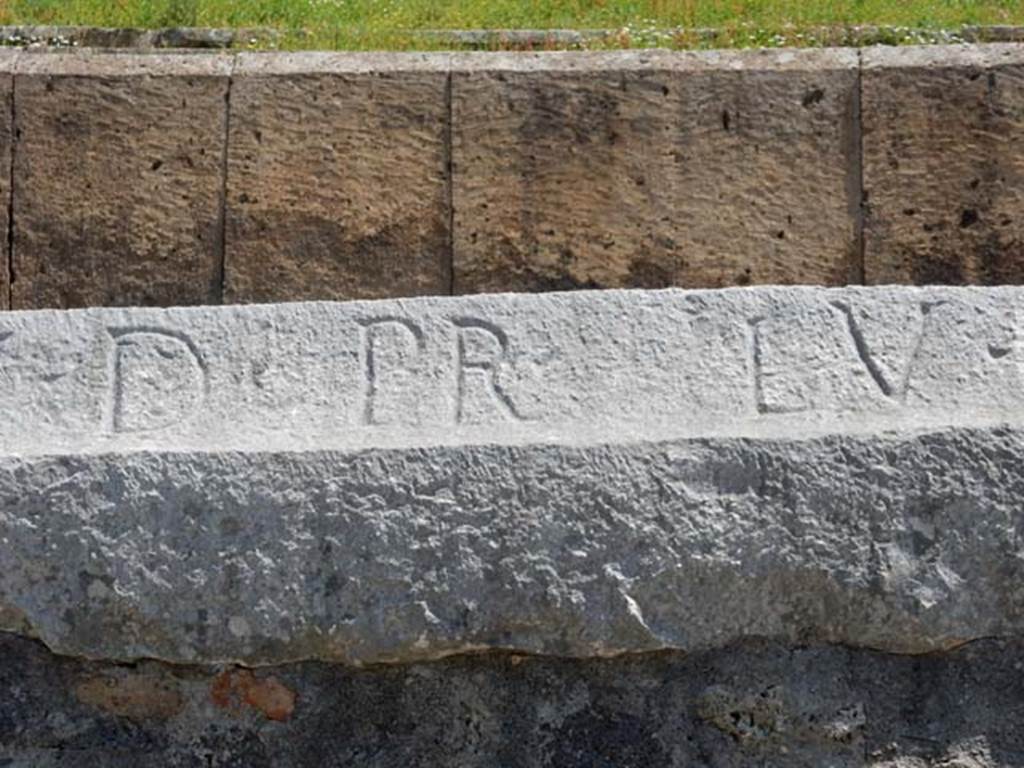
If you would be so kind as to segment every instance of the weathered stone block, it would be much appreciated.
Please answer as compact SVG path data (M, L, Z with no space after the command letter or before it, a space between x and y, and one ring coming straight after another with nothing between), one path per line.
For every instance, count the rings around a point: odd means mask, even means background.
M312 658L358 663L419 659L492 648L571 656L717 647L751 636L851 644L901 652L924 652L1024 630L1024 563L1019 556L1024 519L1024 390L1019 309L1024 291L1016 289L772 289L708 292L619 292L185 309L10 313L0 317L0 627L38 636L57 652L107 658L266 663Z
M222 238L222 174L229 59L217 56L51 53L22 55L18 63L15 92L18 141L14 165L14 238L12 302L15 309L109 305L160 305L217 303L221 300Z
M8 309L10 296L10 239L11 170L13 135L13 89L14 67L20 52L0 48L0 310Z
M1003 768L1019 765L1024 754L1024 677L1019 673L1024 642L985 640L946 653L909 657L858 649L755 642L694 654L670 653L628 655L607 659L537 658L512 654L475 654L424 664L378 665L365 669L310 662L257 670L174 665L147 661L126 665L55 656L34 641L0 634L0 760L9 768L207 768L320 768L342 766L385 768L690 768L696 765L718 768L869 768Z
M863 149L866 210L865 227L865 267L868 283L1019 283L1024 281L1024 48L1013 44L963 47L873 48L863 51Z
M453 58L453 165L455 292L529 291L589 287L706 287L766 283L845 284L859 276L858 204L857 59L855 51L814 51L699 53L637 51L608 53L466 54Z
M233 303L304 299L374 298L450 293L449 135L446 55L302 54L241 54L233 83L228 178L226 296Z

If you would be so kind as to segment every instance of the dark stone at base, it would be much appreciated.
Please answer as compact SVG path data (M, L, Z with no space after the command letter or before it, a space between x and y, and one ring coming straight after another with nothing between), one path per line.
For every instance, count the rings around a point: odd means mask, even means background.
M802 648L760 643L688 656L668 652L585 662L497 654L458 657L435 663L361 669L312 662L261 669L177 667L151 662L120 666L55 656L35 641L0 635L0 767L46 768L50 766L242 768L476 766L626 767L687 766L884 766L888 768L1017 766L1024 763L1024 642L980 641L950 653L913 657L834 647Z

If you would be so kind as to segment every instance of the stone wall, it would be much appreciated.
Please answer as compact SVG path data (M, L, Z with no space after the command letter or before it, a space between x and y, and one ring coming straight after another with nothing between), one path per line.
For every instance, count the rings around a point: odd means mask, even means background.
M1024 765L1023 588L1024 289L1012 287L763 287L758 283L1015 283L1022 272L1024 46L687 54L414 55L45 53L0 51L0 227L2 306L37 311L0 313L0 767L406 768L410 766L992 768ZM543 292L557 289L735 285L749 290ZM289 304L280 301L337 297L386 300ZM53 311L96 304L172 306Z
M233 303L616 287L711 287L755 284L1018 283L1023 271L1024 45L994 44L980 46L719 52L624 51L531 54L135 53L0 51L0 198L10 202L0 218L5 263L0 301L15 308Z
M20 768L51 766L542 766L1016 766L1024 756L1022 683L1024 467L1024 288L755 287L744 290L589 291L329 303L9 312L0 317L0 762Z

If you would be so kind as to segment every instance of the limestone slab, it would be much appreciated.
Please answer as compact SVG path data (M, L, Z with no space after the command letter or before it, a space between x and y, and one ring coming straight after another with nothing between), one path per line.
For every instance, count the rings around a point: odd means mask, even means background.
M463 54L453 58L453 189L455 232L454 264L456 293L610 287L708 287L771 283L847 284L859 275L858 205L857 58L855 51L811 51L704 53L635 51L598 53Z
M863 51L863 140L865 211L865 269L868 283L1002 284L1024 282L1024 48L1016 44L947 47L873 48Z
M1020 289L768 289L619 291L236 307L13 312L0 319L0 628L36 636L61 653L107 658L264 664L308 658L363 663L423 659L486 648L582 657L661 649L698 650L754 637L850 644L897 652L931 651L1024 629L1024 565L1020 559L1024 448Z
M308 299L361 299L449 293L450 246L448 79L446 55L300 54L241 54L233 82L228 181L226 295L231 302L255 302Z
M216 304L221 300L222 238L222 170L230 59L218 56L75 53L23 54L16 75L15 114L19 138L14 162L15 206L12 305L17 309L118 305Z

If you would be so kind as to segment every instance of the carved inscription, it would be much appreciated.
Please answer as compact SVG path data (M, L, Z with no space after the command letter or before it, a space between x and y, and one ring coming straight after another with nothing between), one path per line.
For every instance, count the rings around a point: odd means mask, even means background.
M11 331L0 331L0 355L5 356L3 348L7 342L15 333ZM0 382L4 382L5 386L9 386L9 373L5 367L0 368Z
M154 327L108 328L114 343L110 355L110 395L107 418L109 431L116 433L134 433L160 431L193 418L207 397L209 384L206 364L197 347L185 333Z
M403 423L403 395L410 386L414 386L415 364L426 348L423 331L416 324L406 319L397 317L377 317L361 322L363 363L365 386L361 422L368 426Z
M919 305L919 321L913 331L913 342L901 372L895 375L884 366L873 353L863 331L860 327L852 307L844 302L835 301L830 304L843 316L851 339L858 356L881 393L901 404L906 402L907 393L914 365L918 357L925 334L928 318L934 308L940 306L944 302L924 302Z
M724 419L742 423L753 415L801 414L796 423L880 413L913 422L918 412L976 406L1015 418L1023 398L1017 305L1000 294L986 302L952 290L787 292L775 289L762 294L651 296L632 307L632 296L582 298L572 313L542 301L533 317L534 299L524 299L524 318L501 306L475 300L443 307L425 303L261 310L249 318L238 308L222 314L122 311L78 317L11 317L0 332L0 378L10 441L79 434L141 435L156 444L217 434L265 436L283 428L282 442L324 436L343 440L346 427L357 443L400 441L406 431L457 429L459 439L471 435L468 426L534 421L559 425L587 420L645 424L661 420L695 430ZM706 308L705 324L691 322L686 309L693 301ZM30 324L41 323L38 342ZM527 430L504 429L518 438Z
M500 380L500 366L507 362L509 347L507 335L500 327L486 320L465 317L453 320L457 330L456 356L457 364L456 423L478 423L493 420L495 415L506 420L520 421L524 420Z
M791 413L814 410L830 410L866 405L872 400L904 405L932 311L944 302L923 302L916 309L916 318L909 327L887 329L896 341L882 354L873 347L852 306L844 301L831 301L827 305L801 309L801 314L758 316L748 320L752 378L752 397L757 413Z
M762 349L759 327L766 318L762 316L756 316L747 320L747 339L750 352L750 364L752 399L757 413L762 414L769 412L768 405L765 401L762 382L763 374Z

